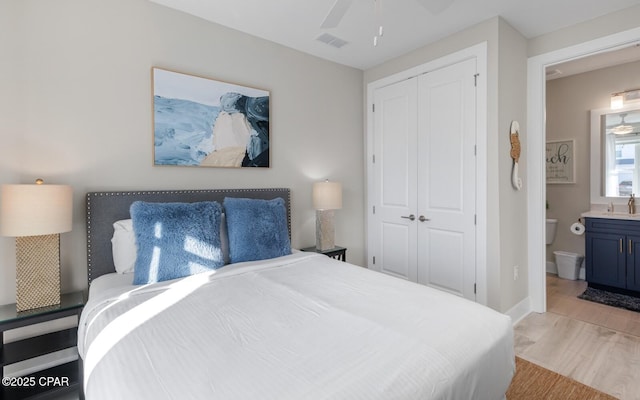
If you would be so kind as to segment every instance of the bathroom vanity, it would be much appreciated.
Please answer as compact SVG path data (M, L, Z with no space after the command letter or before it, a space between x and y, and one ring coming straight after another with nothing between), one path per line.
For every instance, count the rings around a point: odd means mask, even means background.
M582 214L586 222L585 244L586 256L586 279L590 287L607 289L640 296L640 215L636 214L609 213L593 211Z
M640 164L636 155L640 153L640 137L638 133L640 117L640 109L636 103L630 104L613 111L608 107L591 111L590 204L600 206L609 205L609 211L590 211L582 214L586 229L585 235L586 279L590 286L631 294L640 297L640 214L636 214L634 194L640 193Z

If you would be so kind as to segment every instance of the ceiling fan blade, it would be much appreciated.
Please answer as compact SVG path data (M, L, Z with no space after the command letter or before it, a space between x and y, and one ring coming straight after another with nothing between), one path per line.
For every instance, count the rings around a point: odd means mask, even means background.
M323 29L329 28L333 28L337 27L351 5L354 0L336 0L334 4L320 26Z
M415 0L430 12L435 15L440 13L449 7L455 0Z

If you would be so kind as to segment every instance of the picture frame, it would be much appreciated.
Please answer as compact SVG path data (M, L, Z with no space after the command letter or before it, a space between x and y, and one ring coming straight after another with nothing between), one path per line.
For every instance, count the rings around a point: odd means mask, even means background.
M554 140L546 142L546 184L575 184L575 158L574 154L575 142L574 138L567 140Z
M185 166L233 168L254 167L268 168L270 164L270 139L269 135L270 115L270 94L267 90L244 86L203 77L152 67L153 101L153 152L154 166Z

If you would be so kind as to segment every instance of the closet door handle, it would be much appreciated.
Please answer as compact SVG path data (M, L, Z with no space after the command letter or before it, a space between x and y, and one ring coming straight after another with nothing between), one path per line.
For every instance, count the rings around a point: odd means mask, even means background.
M430 219L426 218L422 215L420 215L418 219L419 219L420 222L423 222L430 221Z
M622 253L623 253L623 240L621 237L619 240L619 252Z
M414 221L416 219L415 215L411 214L408 216L401 216L401 218L408 219L411 221Z
M630 239L628 239L628 254L631 255L632 253L633 246L632 245L632 240Z

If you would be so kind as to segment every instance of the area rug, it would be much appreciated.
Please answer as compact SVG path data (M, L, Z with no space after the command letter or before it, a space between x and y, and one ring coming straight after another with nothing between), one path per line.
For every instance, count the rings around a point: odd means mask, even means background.
M588 287L578 298L611 306L625 309L637 312L640 312L640 298L606 291L589 287Z
M574 380L563 376L520 358L516 356L516 373L506 394L507 400L615 400L615 398Z

